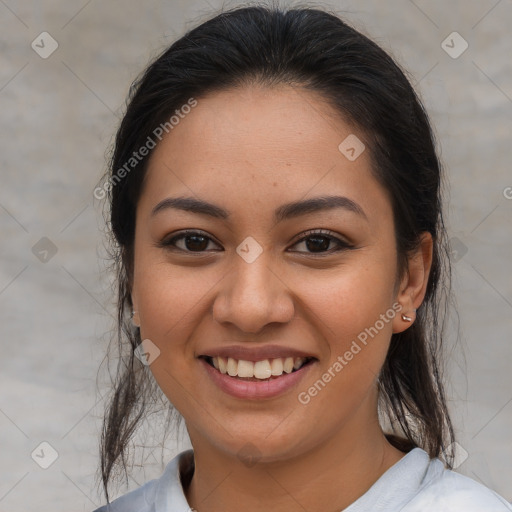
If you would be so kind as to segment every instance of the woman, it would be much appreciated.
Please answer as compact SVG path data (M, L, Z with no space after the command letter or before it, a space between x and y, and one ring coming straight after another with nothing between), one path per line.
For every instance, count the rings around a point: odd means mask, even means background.
M439 357L449 288L450 269L441 204L441 170L428 117L403 72L380 47L333 15L314 9L283 10L254 6L226 12L192 30L155 60L134 87L117 136L109 175L101 192L109 192L111 226L117 249L119 289L119 333L123 360L105 421L102 442L102 474L105 492L117 463L124 463L126 447L154 389L154 380L185 421L193 448L172 459L161 477L119 498L99 511L260 511L507 511L512 507L493 491L451 470L454 437L444 395Z

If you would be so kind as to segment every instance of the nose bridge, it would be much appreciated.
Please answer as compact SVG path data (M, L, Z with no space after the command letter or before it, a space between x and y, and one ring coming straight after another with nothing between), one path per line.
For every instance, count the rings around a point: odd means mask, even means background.
M288 288L278 277L278 272L276 268L272 268L270 253L262 252L254 258L254 247L250 247L250 241L248 247L241 243L232 261L232 270L223 281L224 285L216 299L214 306L214 317L219 322L229 322L235 324L242 330L249 332L256 332L262 329L267 323L278 322L287 322L292 318L294 313L292 300L288 292ZM252 252L252 257L245 257Z

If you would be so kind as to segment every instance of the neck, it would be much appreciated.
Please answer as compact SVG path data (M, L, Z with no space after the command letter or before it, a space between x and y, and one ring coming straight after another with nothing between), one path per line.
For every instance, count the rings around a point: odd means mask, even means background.
M243 464L236 456L219 450L208 443L203 443L190 432L194 448L195 470L190 485L186 491L187 500L192 508L198 512L238 512L242 507L245 512L259 512L263 509L278 512L319 511L343 510L365 493L388 469L405 455L389 444L380 427L377 417L366 418L364 430L359 422L346 426L326 442L310 451L282 461L274 462L260 462L250 468Z

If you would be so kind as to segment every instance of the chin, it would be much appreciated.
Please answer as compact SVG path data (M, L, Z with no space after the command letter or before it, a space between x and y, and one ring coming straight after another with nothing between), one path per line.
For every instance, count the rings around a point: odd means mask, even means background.
M308 448L305 443L305 439L296 432L292 432L289 430L284 430L277 432L275 426L266 425L266 428L256 432L253 430L238 430L235 436L216 440L214 444L229 457L233 457L239 459L246 467L251 467L257 464L285 461L303 454ZM311 439L311 435L305 438Z

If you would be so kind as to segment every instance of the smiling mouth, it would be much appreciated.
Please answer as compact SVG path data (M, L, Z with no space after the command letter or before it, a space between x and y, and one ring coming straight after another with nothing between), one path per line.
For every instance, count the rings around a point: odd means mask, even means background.
M239 360L229 357L221 357L199 356L220 373L239 380L248 381L267 381L276 379L285 374L293 373L316 360L312 357L293 357L266 359L254 362L245 360Z

